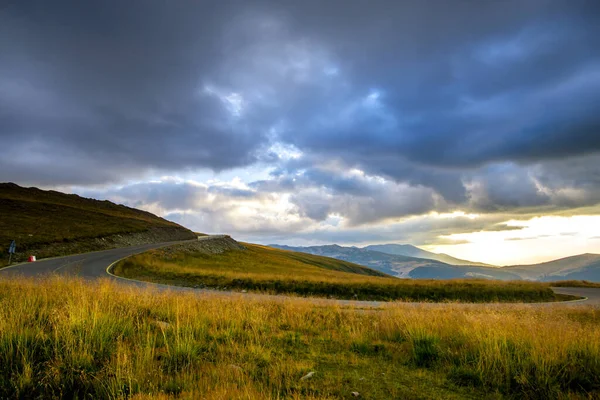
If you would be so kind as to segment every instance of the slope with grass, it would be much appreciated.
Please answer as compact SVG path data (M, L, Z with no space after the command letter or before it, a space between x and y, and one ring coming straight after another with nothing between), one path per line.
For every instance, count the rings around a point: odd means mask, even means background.
M448 301L487 302L529 302L561 300L565 298L554 293L547 284L528 282L499 282L484 280L459 280L445 281L397 279L365 267L336 259L288 251L257 245L236 243L232 238L219 240L215 239L173 246L144 253L128 258L116 264L112 271L116 275L132 279L190 287L204 287L228 290L245 290L278 294L290 294L363 300Z
M196 235L185 228L147 212L109 202L85 198L53 191L46 191L35 188L24 188L12 183L0 183L0 259L0 265L6 262L8 246L13 239L17 244L17 253L13 261L23 260L30 253L40 257L56 256L140 244L176 240L193 239Z
M358 312L334 306L318 307L306 300L270 301L122 288L111 282L91 284L71 279L55 278L40 284L25 280L0 280L0 398L115 398L148 399L186 398L219 399L353 399L352 391L367 399L592 399L600 397L600 315L597 310L522 306L471 306L449 305L443 308L414 307L398 304L374 312Z

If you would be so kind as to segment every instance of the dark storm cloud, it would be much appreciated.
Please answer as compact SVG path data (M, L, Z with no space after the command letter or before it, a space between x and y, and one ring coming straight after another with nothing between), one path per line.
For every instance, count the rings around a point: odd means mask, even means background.
M0 125L3 155L0 161L0 180L47 184L117 183L152 173L227 169L261 163L277 168L271 179L250 185L251 190L213 187L205 189L229 198L252 198L261 193L301 191L290 198L302 214L316 221L333 214L344 215L355 225L455 206L488 213L523 209L580 207L600 202L597 157L600 147L600 24L600 7L596 2L543 0L494 2L344 1L271 2L115 1L80 2L13 1L0 9ZM272 149L273 144L291 145L304 155L290 161ZM371 177L384 177L387 187L345 173L355 167ZM154 192L139 193L153 199Z
M323 93L308 90L294 97L302 111L292 125L288 139L302 148L339 154L343 148L345 156L380 170L382 166L376 158L388 155L428 164L466 166L479 165L491 160L530 160L599 150L597 117L593 106L598 100L598 58L594 50L598 45L597 9L592 3L523 2L442 3L433 8L430 3L412 3L402 2L380 7L365 3L346 8L336 13L300 12L296 18L317 43L325 43L338 57L333 60L352 88L343 88L339 99L329 94L329 108L314 99ZM336 120L330 126L319 122L327 119L324 114L340 115L347 99L364 97L374 90L381 92L376 111L356 107L347 126Z
M259 118L250 117L242 123L234 119L222 99L204 91L203 80L210 79L222 50L218 37L223 23L231 13L228 7L211 7L189 2L170 5L164 2L59 2L27 1L14 3L0 10L0 131L7 151L0 164L4 177L53 183L118 181L122 175L149 169L173 170L197 167L208 167L218 170L249 164L256 159L256 151L263 141L266 130Z

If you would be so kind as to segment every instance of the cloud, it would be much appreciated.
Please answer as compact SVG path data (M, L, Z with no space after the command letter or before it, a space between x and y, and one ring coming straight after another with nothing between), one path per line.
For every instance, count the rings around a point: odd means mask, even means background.
M290 193L263 193L235 180L228 182L214 182L209 185L169 178L160 181L133 184L114 189L93 191L84 189L77 191L82 195L109 199L116 202L144 209L161 215L200 232L228 232L242 239L264 243L279 242L291 242L322 243L335 242L349 244L392 241L411 242L415 244L446 244L450 241L442 237L454 233L508 229L499 222L509 219L507 215L491 215L473 216L458 213L450 214L430 213L423 215L397 217L382 224L374 222L358 224L352 218L362 218L352 213L365 209L367 214L374 212L381 213L378 220L394 207L394 196L386 197L386 193L380 193L379 207L373 207L369 210L362 202L370 201L368 197L352 199L343 196L332 201L333 207L326 203L314 202L317 206L309 206L295 201ZM336 215L318 214L318 206L336 210ZM356 208L343 202L357 204ZM393 215L403 214L394 210ZM522 229L517 226L509 229ZM461 241L451 241L455 244Z
M4 55L0 64L0 125L5 151L1 164L2 176L16 180L56 184L118 182L125 176L135 177L149 170L175 171L203 167L219 170L250 164L257 160L259 149L266 141L267 125L257 117L238 118L232 104L240 103L236 93L225 90L217 95L206 91L203 82L212 75L216 66L211 60L220 47L217 31L220 25L209 21L227 10L209 10L189 3L187 7L173 7L159 3L128 2L125 7L122 3L110 1L85 5L75 2L59 2L52 5L24 3L9 5L0 18L0 50ZM256 111L249 105L248 114Z
M291 232L301 230L306 223L298 214L293 204L288 203L286 196L256 192L238 180L227 182L214 182L210 185L168 177L161 180L127 185L119 188L94 190L78 189L78 194L99 198L106 198L112 201L152 212L182 224L197 231L210 233L221 232L242 235L250 233L257 234L272 232Z
M500 224L495 224L490 226L480 230L482 231L491 232L503 231L507 231L520 230L524 228L520 226L513 226L502 223Z
M298 2L192 2L126 1L79 2L58 0L51 2L14 2L2 9L0 20L0 137L3 146L0 179L51 187L76 185L79 191L149 209L202 230L238 232L257 239L294 233L299 240L378 241L392 238L424 244L441 243L452 232L497 231L519 229L505 224L507 220L562 213L600 212L600 118L596 105L600 103L599 7L592 2L573 3L548 0L430 4L415 2L308 1ZM248 177L242 182L195 180L184 177L260 168L266 172L260 178ZM481 216L441 219L431 216L457 210Z
M87 173L97 180L118 179L116 170L203 168L223 169L252 164L274 128L277 139L309 152L344 158L376 173L435 186L438 173L413 165L471 167L493 161L546 159L598 151L600 144L594 132L600 125L592 105L598 101L600 75L594 49L597 42L596 6L514 2L511 13L502 12L507 5L484 4L438 8L414 3L385 2L339 7L342 3L289 5L275 2L242 6L224 1L216 8L203 3L185 3L175 7L159 2L106 2L82 5L76 2L55 2L51 5L9 4L2 17L2 78L3 136L9 136L11 152L58 153L51 163L42 159L24 176L81 163L78 153L93 159L86 172L103 163L116 166L105 174ZM9 171L15 159L10 158L2 166Z

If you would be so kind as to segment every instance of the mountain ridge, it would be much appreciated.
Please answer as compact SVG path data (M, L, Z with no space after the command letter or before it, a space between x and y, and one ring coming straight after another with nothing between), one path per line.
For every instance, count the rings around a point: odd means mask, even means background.
M586 253L578 255L570 256L535 264L529 264L506 266L501 269L517 273L525 279L536 280L551 280L554 278L558 278L567 280L572 279L571 274L578 274L583 269L588 270L597 266L600 273L600 254L590 253ZM591 275L596 275L593 271Z
M422 278L443 279L449 271L463 271L466 275L462 277L491 277L504 280L519 279L518 276L494 267L468 266L456 266L436 260L392 254L355 247L346 247L335 244L331 245L299 247L271 244L270 247L286 250L325 256L351 262L369 267L400 278ZM461 267L463 270L454 270Z
M437 260L386 253L369 249L379 249L381 245L366 246L362 248L356 247L346 247L337 245L330 245L301 247L274 245L268 246L284 249L341 259L370 267L401 278L429 279L484 278L488 279L556 281L563 280L587 280L600 283L600 254L588 253L535 264L498 267L485 265L459 265L447 263ZM410 245L395 245L413 251L418 247Z
M364 249L398 255L402 255L428 259L434 260L453 265L466 265L473 266L496 267L495 265L461 259L442 253L436 253L425 250L410 244L397 244L387 243L389 244L369 245L361 248Z

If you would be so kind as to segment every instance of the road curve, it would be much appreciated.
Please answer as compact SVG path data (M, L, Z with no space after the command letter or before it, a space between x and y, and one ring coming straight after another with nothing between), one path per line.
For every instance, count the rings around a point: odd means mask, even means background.
M109 265L121 259L149 250L176 244L190 242L188 241L179 241L177 242L172 242L149 244L93 252L61 257L52 258L40 260L32 263L23 263L0 269L0 277L18 276L33 277L52 274L69 275L76 275L88 279L107 278L118 279L107 274L106 269Z
M579 296L587 299L579 302L579 304L592 305L600 307L600 288L571 287L553 287L554 292L558 294L563 294L568 295Z
M239 296L243 293L235 292L227 292L203 289L196 289L137 281L118 277L107 273L107 267L124 258L149 250L191 241L179 241L143 245L86 253L75 255L45 259L32 263L23 263L0 269L0 279L19 276L23 277L41 277L54 274L63 275L74 275L89 280L94 280L100 278L107 278L121 284L146 288L152 288L164 290L204 292L217 293L225 296L234 295ZM542 303L532 303L538 305L555 305L584 306L589 305L600 307L600 288L562 288L552 288L557 293L584 297L585 300L566 302ZM320 299L314 298L315 302L322 303L333 303L341 305L350 305L362 307L379 307L390 303L371 301L351 301ZM243 295L255 298L276 299L288 298L287 296L254 294L249 293ZM433 305L433 303L410 303L414 304L424 304Z

